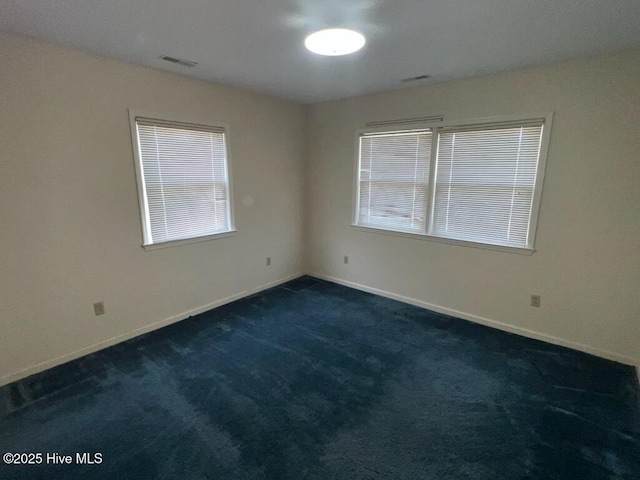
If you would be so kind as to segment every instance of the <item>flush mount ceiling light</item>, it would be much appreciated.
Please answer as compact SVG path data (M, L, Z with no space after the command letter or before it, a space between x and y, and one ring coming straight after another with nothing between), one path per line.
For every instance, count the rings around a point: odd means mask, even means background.
M305 41L305 45L307 49L317 54L329 56L338 56L345 55L356 52L364 46L366 41L364 36L360 33L352 30L339 28L331 28L318 31L306 37Z

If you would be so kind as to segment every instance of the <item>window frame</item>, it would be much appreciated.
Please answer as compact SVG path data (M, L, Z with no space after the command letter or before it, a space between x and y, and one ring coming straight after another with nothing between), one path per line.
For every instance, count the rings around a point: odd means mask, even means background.
M146 251L212 240L234 236L236 232L233 199L233 189L230 146L230 129L228 123L208 120L198 120L182 118L178 115L157 114L130 109L128 110L137 189L142 240L141 247ZM151 230L146 188L141 156L137 122L138 117L176 125L177 128L182 124L186 126L198 126L224 129L224 135L226 154L226 174L228 198L229 229L218 233L187 238L151 243Z
M505 115L463 119L446 120L443 116L441 121L435 121L407 124L399 128L393 125L370 128L357 129L355 137L355 159L351 225L353 229L366 232L432 241L440 243L527 255L531 255L536 251L535 246L540 208L553 119L553 112L522 115ZM448 238L431 234L433 226L435 191L435 178L438 169L437 158L441 129L501 127L515 126L536 120L541 121L543 125L535 184L533 194L529 226L529 244L525 247L500 245ZM360 166L361 162L360 141L362 135L413 131L431 130L433 135L431 153L429 159L429 175L426 199L426 217L423 232L415 233L358 224L360 191Z

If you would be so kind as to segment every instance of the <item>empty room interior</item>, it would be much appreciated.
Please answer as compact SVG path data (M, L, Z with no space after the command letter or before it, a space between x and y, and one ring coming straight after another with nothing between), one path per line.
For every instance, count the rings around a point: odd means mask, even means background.
M1 0L0 7L0 446L2 479L466 479L491 480L640 480L640 3L561 0L331 0L195 1Z

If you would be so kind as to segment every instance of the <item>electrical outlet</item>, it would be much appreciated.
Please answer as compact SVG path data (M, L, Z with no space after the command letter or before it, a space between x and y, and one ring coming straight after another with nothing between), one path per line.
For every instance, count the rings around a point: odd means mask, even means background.
M96 316L101 315L103 315L105 312L104 302L100 301L93 304L94 308L94 312Z
M539 295L531 295L531 297L530 306L534 307L539 308L541 304L541 296Z
M267 266L271 266L272 262L271 257L266 257L266 264Z
M349 262L349 256L345 255L343 260L344 264L348 264Z

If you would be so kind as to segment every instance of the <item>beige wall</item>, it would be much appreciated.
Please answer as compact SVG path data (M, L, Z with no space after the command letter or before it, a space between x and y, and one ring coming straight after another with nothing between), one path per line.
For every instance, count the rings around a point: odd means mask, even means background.
M514 331L560 343L630 363L640 364L640 51L634 51L584 61L355 98L315 105L308 111L307 204L308 269L316 274L406 297L413 302ZM369 121L437 115L443 115L449 120L512 114L544 113L555 112L539 220L535 254L527 256L359 231L351 227L355 155L355 131ZM534 293L542 295L542 308L529 307L529 296ZM350 264L343 264L343 255L350 255Z
M187 313L302 272L304 107L296 104L246 91L218 86L86 54L19 37L2 35L0 39L0 114L0 273L0 384L129 336L158 322L183 318ZM232 157L235 219L238 232L235 237L145 252L140 246L142 241L128 114L128 108L205 122L227 121L230 126L230 150ZM104 300L107 314L94 317L93 302ZM254 206L247 206L241 201L246 196L254 197ZM273 266L265 267L265 256L273 257Z
M102 58L11 35L0 35L0 113L0 309L0 385L207 308L306 271L401 297L415 303L569 345L630 363L640 363L640 116L640 51L556 66L363 97L306 107L244 90L228 88ZM438 114L449 119L555 111L535 255L526 256L358 231L351 228L355 130L368 121ZM208 122L224 121L230 124L236 233L235 237L145 252L140 246L142 240L127 109ZM92 303L103 299L107 314L94 317ZM528 306L530 293L542 294L542 309ZM242 202L248 195L255 200L251 207ZM273 266L265 267L265 256L273 257ZM343 255L350 255L349 266L342 263Z

